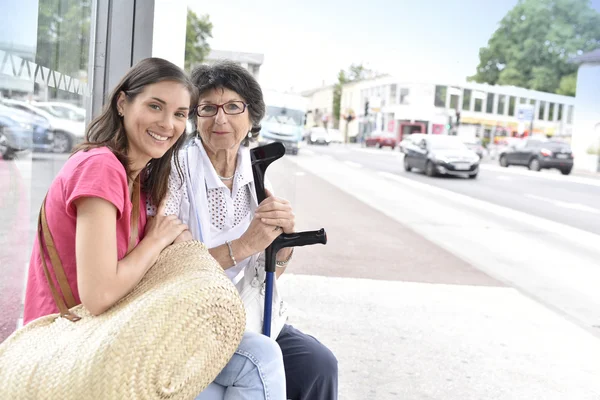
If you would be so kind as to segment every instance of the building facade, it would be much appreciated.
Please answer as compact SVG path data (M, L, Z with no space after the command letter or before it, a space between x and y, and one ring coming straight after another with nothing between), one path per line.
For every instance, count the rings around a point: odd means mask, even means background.
M600 102L600 50L595 50L572 60L580 64L577 77L575 123L572 140L572 147L576 168L596 172L600 172L600 109L597 107Z
M238 63L247 70L259 81L260 69L264 61L264 55L257 53L237 52L233 51L211 50L203 64L212 64L220 60L226 59Z
M452 129L456 129L457 115L460 121L460 130L468 128L479 137L487 137L528 135L532 126L534 134L570 138L573 133L573 121L575 98L515 87L470 83L454 84L427 82L411 82L388 76L344 85L342 93L342 113L354 111L358 118L348 125L349 137L365 135L374 130L382 130L396 133L399 138L407 134L419 132L433 134L449 133ZM528 117L533 116L533 125ZM340 126L346 126L343 120Z

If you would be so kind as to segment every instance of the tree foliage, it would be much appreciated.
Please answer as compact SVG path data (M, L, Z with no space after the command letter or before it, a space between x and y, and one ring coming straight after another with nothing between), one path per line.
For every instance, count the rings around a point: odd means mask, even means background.
M568 61L573 57L591 51L600 47L600 14L592 9L588 0L519 0L518 4L501 20L500 25L488 42L488 46L480 49L479 56L480 62L475 73L469 80L484 83L518 86L536 90L573 96L575 92L577 65Z
M185 69L189 70L204 60L211 50L207 40L212 37L212 31L213 25L207 14L203 15L199 17L196 13L188 9L187 16L186 35L185 58Z

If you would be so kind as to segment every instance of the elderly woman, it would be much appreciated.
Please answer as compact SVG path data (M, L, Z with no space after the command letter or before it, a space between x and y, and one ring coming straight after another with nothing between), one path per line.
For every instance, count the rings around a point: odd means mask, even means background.
M179 160L183 171L183 182L177 172L172 173L167 211L177 215L187 224L194 239L200 240L207 244L213 257L218 261L240 292L247 309L248 331L260 332L262 324L262 309L257 306L256 296L264 282L264 263L260 257L268 245L283 232L292 233L295 228L295 219L289 202L268 192L268 196L261 204L257 204L249 150L247 144L249 137L260 132L260 123L265 114L265 105L259 84L245 69L231 62L222 62L211 66L201 66L192 72L192 80L200 94L197 110L197 134L190 143L180 154ZM275 286L273 306L272 337L282 350L285 373L287 399L324 400L337 399L338 371L336 358L331 351L317 340L286 323L286 308L279 295ZM283 273L292 261L293 249L285 248L277 254L277 278Z

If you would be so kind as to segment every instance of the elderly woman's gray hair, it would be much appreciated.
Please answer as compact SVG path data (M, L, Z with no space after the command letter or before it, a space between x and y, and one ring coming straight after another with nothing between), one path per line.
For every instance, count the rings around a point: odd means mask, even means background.
M248 110L250 119L252 126L251 133L253 137L257 136L260 131L261 127L260 123L265 115L265 105L261 88L255 78L243 67L231 61L223 60L211 65L201 65L194 69L191 76L191 80L197 88L200 95L201 96L211 90L225 88L233 91L240 95L248 104Z

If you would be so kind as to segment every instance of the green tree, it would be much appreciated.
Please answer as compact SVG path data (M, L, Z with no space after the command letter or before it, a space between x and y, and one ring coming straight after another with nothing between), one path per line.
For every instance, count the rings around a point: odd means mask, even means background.
M334 86L333 101L333 111L334 127L338 130L340 121L341 109L341 98L343 85L347 83L370 78L374 76L374 72L371 70L366 68L361 64L352 64L348 69L348 71L340 70L338 74L338 80Z
M35 61L39 65L72 77L85 80L87 75L90 34L91 0L40 0L38 6L38 25ZM50 98L78 98L78 96L53 88L49 88Z
M204 60L204 58L210 53L210 47L207 41L209 37L212 38L212 31L213 25L210 21L209 16L205 14L200 17L194 12L188 9L187 16L186 35L185 58L185 69L189 70Z
M479 56L480 61L475 74L467 79L475 82L506 85L513 85L537 90L574 96L577 66L568 60L577 55L600 48L600 14L591 8L589 0L519 0L518 4L501 20L500 25L488 42L488 46L480 49Z

